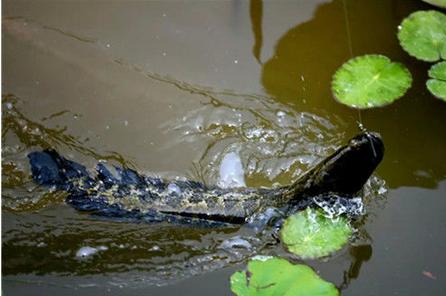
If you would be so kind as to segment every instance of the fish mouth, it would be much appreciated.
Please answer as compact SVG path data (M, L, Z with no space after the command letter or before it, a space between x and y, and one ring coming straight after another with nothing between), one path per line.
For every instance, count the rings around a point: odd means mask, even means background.
M362 154L364 158L368 155L370 162L376 162L376 165L380 163L383 158L384 154L384 144L382 138L380 134L376 132L371 132L367 131L360 134L356 136L350 140L348 146L353 150L357 150Z

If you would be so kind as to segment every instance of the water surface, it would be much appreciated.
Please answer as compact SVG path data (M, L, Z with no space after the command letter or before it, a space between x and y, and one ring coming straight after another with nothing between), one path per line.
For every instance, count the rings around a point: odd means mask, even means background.
M230 295L228 279L232 272L243 267L249 257L255 254L279 255L299 263L270 237L259 237L246 227L215 229L189 227L182 225L131 223L101 219L77 212L64 203L64 194L37 187L31 180L26 155L31 151L51 147L92 169L101 160L132 167L142 172L169 178L188 178L216 185L219 180L219 167L226 154L238 153L245 173L246 185L256 187L288 184L357 133L359 120L369 129L382 134L386 147L386 155L366 193L368 214L358 222L359 238L329 259L304 262L342 289L342 295L439 295L445 288L446 264L445 209L446 175L444 127L446 123L446 105L430 96L424 86L428 65L414 60L400 49L395 35L399 22L412 11L431 7L416 0L312 1L232 1L210 2L149 1L15 1L3 2L2 161L2 206L3 288L7 295L30 295L54 293L69 295L95 295L106 290L110 295L177 295L179 291L188 295ZM332 74L347 58L367 53L380 53L407 65L414 77L414 85L404 98L387 107L359 113L334 102L329 87ZM87 246L97 248L97 252L87 259L76 257L77 250Z

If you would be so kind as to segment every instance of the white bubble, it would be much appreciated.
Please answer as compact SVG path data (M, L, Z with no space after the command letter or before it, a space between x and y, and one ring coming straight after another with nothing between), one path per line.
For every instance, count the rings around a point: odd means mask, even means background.
M286 113L282 111L279 111L275 114L279 117L283 117L287 114Z
M245 187L246 185L244 177L244 171L240 157L237 152L230 152L224 156L221 162L219 172L219 180L218 185L223 188Z
M220 248L225 249L232 249L236 248L241 249L248 249L248 250L252 248L252 245L246 240L242 238L238 237L233 237L235 238L231 238L224 241L222 243L220 246Z
M262 255L257 255L253 257L252 260L265 261L266 261L273 258L272 256Z
M174 193L178 195L181 194L182 191L180 187L174 183L170 183L167 187L168 192L170 193Z

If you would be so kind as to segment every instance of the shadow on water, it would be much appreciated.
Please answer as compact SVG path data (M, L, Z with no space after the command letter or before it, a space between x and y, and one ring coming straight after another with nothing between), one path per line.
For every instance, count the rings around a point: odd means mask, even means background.
M348 130L354 130L360 119L367 129L381 132L386 146L386 155L383 163L378 170L392 189L407 185L431 188L435 188L440 180L446 179L446 164L438 160L440 156L436 153L423 153L415 143L422 143L434 151L441 151L446 144L446 139L442 137L445 121L446 111L442 102L433 98L425 89L424 83L429 65L421 63L410 57L400 48L396 35L397 27L403 18L413 10L427 7L416 1L362 1L335 0L318 6L313 18L292 28L281 37L276 45L274 55L262 65L261 81L267 93L280 102L291 105L295 109L300 111L304 110L329 117L336 116L349 120ZM408 66L414 77L414 85L405 97L393 104L384 108L362 111L359 118L357 112L337 103L333 98L330 88L332 75L340 65L351 57L368 53L377 53L385 55ZM251 5L251 17L254 36L254 55L257 59L262 33L261 20L257 19L262 15L262 2L253 1ZM371 29L366 33L363 28L364 23Z

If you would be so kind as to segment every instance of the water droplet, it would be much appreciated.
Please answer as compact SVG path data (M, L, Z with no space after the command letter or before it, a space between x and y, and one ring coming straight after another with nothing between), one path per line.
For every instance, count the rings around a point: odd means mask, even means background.
M174 183L170 183L167 187L167 189L169 193L173 193L178 195L182 194L180 193L182 192L180 187Z
M287 114L286 113L282 111L279 111L275 114L279 117L283 117Z
M47 244L43 242L39 242L37 245L37 247L43 247L47 246Z
M388 190L384 187L380 187L378 190L378 194L381 195L386 193L387 191Z
M86 247L81 247L76 253L76 257L79 258L86 258L91 256L97 253L98 251L98 249L93 247L85 246Z
M226 240L221 243L220 248L225 249L225 250L237 248L238 249L248 249L248 250L252 248L252 245L245 239L241 238L237 236Z
M156 245L152 247L148 250L151 251L159 251L160 249L160 247Z

